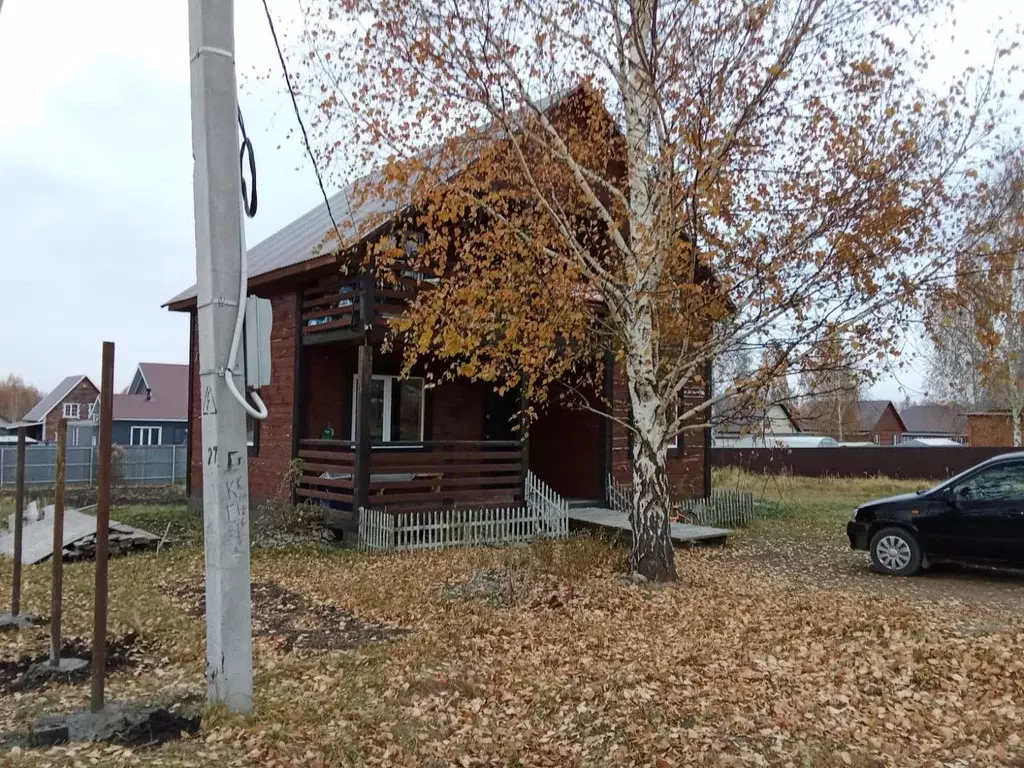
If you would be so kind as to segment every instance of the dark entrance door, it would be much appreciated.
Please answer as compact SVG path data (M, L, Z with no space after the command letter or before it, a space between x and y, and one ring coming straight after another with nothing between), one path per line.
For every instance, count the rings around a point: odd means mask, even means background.
M492 389L488 389L485 396L483 414L483 440L507 441L520 439L520 431L515 429L519 412L519 395L515 392L509 392L503 395L496 392Z
M569 499L594 501L603 500L605 496L603 471L604 439L603 417L591 411L573 407L572 402L580 398L560 398L556 394L530 428L528 461L530 469L556 492ZM591 391L588 402L597 403L596 395Z

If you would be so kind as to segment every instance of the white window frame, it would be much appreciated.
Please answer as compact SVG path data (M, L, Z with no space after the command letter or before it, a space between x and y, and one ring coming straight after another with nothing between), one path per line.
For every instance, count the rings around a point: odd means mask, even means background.
M425 380L421 377L402 377L391 375L380 375L374 374L371 379L384 381L383 391L384 393L382 423L383 443L390 443L391 423L394 383L398 381L420 381L421 391L419 421L419 438L413 442L423 442L425 410ZM351 416L351 440L355 442L357 397L358 389L358 374L353 376Z
M158 426L140 426L131 426L130 439L130 446L157 446L162 445L162 427ZM141 442L141 437L144 432L148 432L150 436L150 442ZM152 435L155 430L156 442L152 442Z
M78 419L80 414L80 403L73 403L67 402L62 404L62 415L64 419Z
M89 403L88 410L88 420L95 420L97 407L97 402L93 401L92 403Z

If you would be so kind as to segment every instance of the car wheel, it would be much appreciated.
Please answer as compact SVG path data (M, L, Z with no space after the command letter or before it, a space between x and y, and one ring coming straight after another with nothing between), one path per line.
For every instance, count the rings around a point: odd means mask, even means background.
M912 576L920 570L922 562L922 552L914 536L903 528L892 527L881 530L874 535L870 544L870 555L872 563L877 570L887 574L899 576Z

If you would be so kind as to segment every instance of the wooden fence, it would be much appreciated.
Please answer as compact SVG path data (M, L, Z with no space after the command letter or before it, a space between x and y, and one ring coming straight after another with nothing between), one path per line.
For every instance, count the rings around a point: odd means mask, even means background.
M390 511L385 508L364 508L360 510L358 534L359 548L365 551L403 551L485 545L503 545L528 542L538 538L562 539L568 536L568 503L531 473L527 475L526 506L455 509L428 511Z
M718 527L736 527L745 525L752 521L756 515L752 493L733 490L713 491L710 498L675 500L673 504L676 515L683 518L689 518L697 524ZM632 508L633 488L631 484L616 484L610 475L607 480L608 501L612 509L628 514Z
M711 452L712 467L737 467L756 474L788 474L811 477L863 477L882 476L899 479L944 480L969 468L980 462L1013 451L1005 448L957 447L846 447L781 449L761 448L714 448Z
M754 519L755 515L754 499L752 493L733 490L713 491L711 499L694 499L675 502L675 507L680 517L691 516L701 525L717 527L737 527L746 525Z

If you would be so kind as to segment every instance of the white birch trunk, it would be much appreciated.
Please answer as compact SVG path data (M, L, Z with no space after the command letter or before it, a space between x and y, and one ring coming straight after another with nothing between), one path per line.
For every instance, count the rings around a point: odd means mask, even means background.
M625 40L624 72L620 78L626 125L632 257L627 265L627 298L622 309L626 371L635 431L632 453L634 488L632 513L633 546L630 558L630 569L652 581L675 580L674 554L669 533L670 498L667 471L667 415L663 396L657 380L659 356L653 299L661 280L662 252L658 242L658 194L652 187L651 143L655 108L650 71L646 63L646 49L651 44L654 13L652 0L635 0L631 5L631 25Z
M1015 405L1015 407L1011 409L1012 431L1012 439L1014 447L1021 447L1024 442L1022 439L1021 428L1021 409Z

